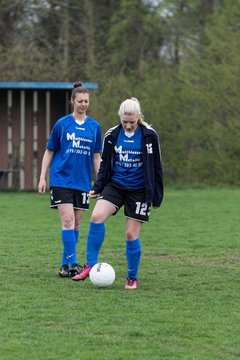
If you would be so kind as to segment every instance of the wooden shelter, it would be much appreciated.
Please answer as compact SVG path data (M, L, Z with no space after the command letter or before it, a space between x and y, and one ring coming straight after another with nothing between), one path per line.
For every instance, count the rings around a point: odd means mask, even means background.
M31 191L36 190L40 173L42 157L45 150L46 143L49 137L51 129L56 121L61 117L70 112L70 97L73 83L59 82L0 82L0 189L11 189L27 191ZM83 86L89 89L97 89L99 84L88 83L84 83Z

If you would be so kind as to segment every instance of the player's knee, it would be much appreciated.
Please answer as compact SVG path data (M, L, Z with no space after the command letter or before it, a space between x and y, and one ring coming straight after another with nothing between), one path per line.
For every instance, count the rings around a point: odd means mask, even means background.
M135 230L134 232L134 229L127 229L126 232L126 240L131 241L135 240L137 238L137 234Z
M99 223L103 223L104 221L102 214L101 214L97 212L93 212L91 216L91 222L94 223L98 224Z
M74 224L73 217L71 216L64 216L62 219L62 227L65 229L72 229Z

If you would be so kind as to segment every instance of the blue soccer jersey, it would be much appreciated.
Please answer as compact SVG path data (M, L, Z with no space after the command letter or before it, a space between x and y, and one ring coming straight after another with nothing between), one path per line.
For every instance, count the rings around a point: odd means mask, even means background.
M139 189L144 188L145 184L144 179L143 160L142 149L142 129L139 127L135 133L130 134L126 132L122 129L120 130L115 148L114 165L113 164L112 180L128 189Z
M70 114L58 120L53 128L47 145L47 149L53 151L54 153L50 170L50 187L64 187L89 192L91 187L92 169L94 153L101 152L102 148L101 129L99 124L95 120L88 116L86 120L81 126L77 123L71 114Z

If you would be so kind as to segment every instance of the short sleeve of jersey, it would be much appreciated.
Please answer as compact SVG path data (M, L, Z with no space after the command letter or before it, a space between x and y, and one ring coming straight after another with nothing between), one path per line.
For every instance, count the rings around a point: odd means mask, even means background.
M58 121L54 126L51 132L49 140L46 147L49 150L55 152L60 148L61 129L61 123Z

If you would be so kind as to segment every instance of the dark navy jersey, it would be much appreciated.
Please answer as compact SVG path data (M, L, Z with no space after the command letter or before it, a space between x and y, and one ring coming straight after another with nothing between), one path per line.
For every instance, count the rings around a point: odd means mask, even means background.
M53 151L54 153L50 170L50 187L64 187L89 192L91 187L92 169L94 153L101 152L102 150L101 129L99 124L89 116L84 123L80 125L77 123L71 114L70 114L63 117L57 121L53 128L47 145L47 149Z
M145 202L155 207L159 207L162 201L164 192L163 183L163 175L161 159L160 144L158 136L155 130L148 126L138 124L142 132L142 144L141 142L142 150L143 162L145 197ZM97 178L92 188L98 195L104 188L112 179L113 164L116 152L115 151L119 134L122 129L122 125L120 124L114 127L113 127L106 132L104 139L104 143L101 163Z
M139 127L136 132L128 133L122 128L119 132L116 144L114 148L115 152L112 173L112 180L128 189L139 189L144 188L145 184L144 183L143 157L142 150L142 129Z

